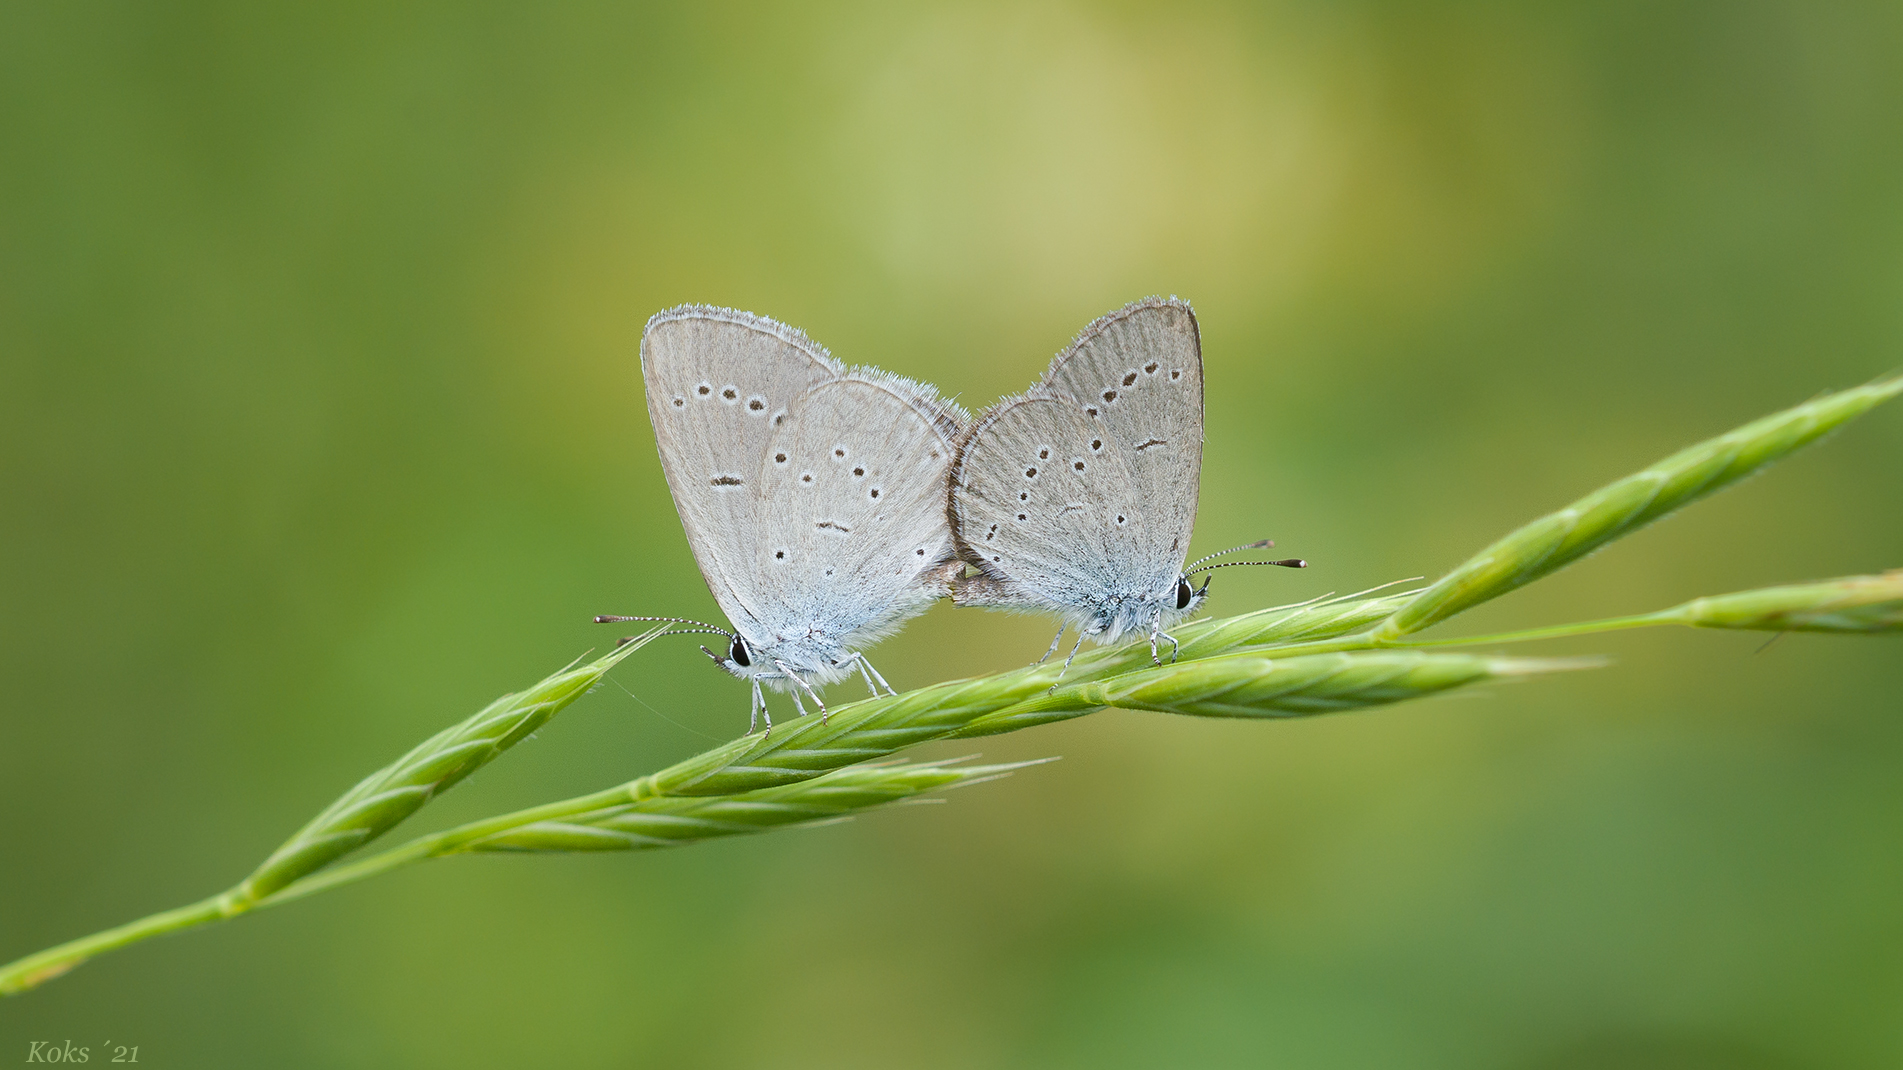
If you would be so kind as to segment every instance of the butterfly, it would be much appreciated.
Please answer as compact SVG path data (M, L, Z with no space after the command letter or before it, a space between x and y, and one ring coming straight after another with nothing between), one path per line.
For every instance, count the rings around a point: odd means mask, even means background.
M826 711L815 688L859 672L874 695L893 690L860 652L944 595L964 567L957 556L944 503L948 476L968 415L928 385L873 368L846 368L803 333L773 320L731 309L688 304L654 315L641 336L641 363L647 401L665 476L697 565L732 630L678 618L598 617L597 621L678 620L730 640L722 653L702 648L722 669L752 684L749 731L762 715L771 729L761 685L788 692L802 715L801 692Z
M1190 577L1226 565L1203 564L1237 550L1273 545L1265 540L1184 564L1197 509L1203 441L1203 367L1196 316L1187 301L1152 297L1111 313L1090 324L1028 391L992 406L966 433L951 473L949 499L958 552L978 573L953 585L956 605L1053 612L1065 620L1045 657L1055 652L1067 627L1080 631L1071 659L1086 636L1108 644L1130 634L1147 634L1156 664L1159 640L1177 645L1166 629L1197 610L1207 595L1208 579L1195 588ZM1294 559L1268 562L1228 562L1304 567Z

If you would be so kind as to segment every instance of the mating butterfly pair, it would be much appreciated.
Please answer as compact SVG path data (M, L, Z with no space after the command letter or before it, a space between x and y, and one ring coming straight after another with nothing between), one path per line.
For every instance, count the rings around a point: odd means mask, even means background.
M643 331L641 358L649 409L667 481L701 571L733 631L681 620L729 640L715 662L753 685L749 720L766 713L761 684L811 698L825 711L814 688L859 672L875 693L892 690L859 651L948 593L957 604L1056 613L1080 634L1105 642L1147 633L1154 659L1170 625L1198 608L1208 589L1192 587L1184 562L1195 517L1203 436L1203 377L1197 322L1188 302L1151 297L1103 317L1086 328L1028 391L991 407L976 423L932 387L873 368L846 368L798 330L737 310L687 305L657 314ZM679 618L600 617L603 622Z

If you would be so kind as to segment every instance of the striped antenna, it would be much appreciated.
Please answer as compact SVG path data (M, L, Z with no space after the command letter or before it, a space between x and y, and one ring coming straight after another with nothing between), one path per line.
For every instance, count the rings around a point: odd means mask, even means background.
M1189 571L1184 574L1193 574L1198 565L1210 560L1246 549L1266 548L1275 546L1273 540L1265 539L1204 556L1188 566Z
M1185 573L1185 578L1200 572L1207 572L1223 567L1272 565L1276 566L1294 568L1307 568L1307 562L1302 559L1283 559L1281 560L1228 562L1204 566L1200 568L1191 570Z
M647 622L665 622L686 624L694 627L679 629L672 629L664 633L668 635L697 634L712 634L724 636L730 639L734 638L734 633L700 621L686 618L647 616L597 615L594 619L594 623Z
M660 616L637 616L597 615L594 619L594 623L643 622L668 622L694 625L693 629L674 631L667 634L689 634L694 631L732 636L734 633L695 619Z

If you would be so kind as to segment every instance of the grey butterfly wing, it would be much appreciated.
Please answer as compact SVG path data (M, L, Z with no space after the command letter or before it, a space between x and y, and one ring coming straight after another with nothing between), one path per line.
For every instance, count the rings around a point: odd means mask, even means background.
M984 574L961 583L956 598L960 603L1053 608L1075 607L1080 596L1091 592L1108 593L1118 586L1140 544L1136 519L1140 505L1126 464L1099 425L1075 399L1037 392L999 404L976 425L964 444L952 483L952 510L961 554Z
M721 609L737 628L772 614L773 599L761 584L756 549L762 499L753 483L776 424L784 425L794 401L811 387L840 379L845 370L802 333L768 319L729 309L687 305L655 315L645 327L641 344L641 361L649 411L666 478L697 563Z
M1092 323L1052 365L1042 382L1046 390L1081 401L1086 416L1099 426L1127 470L1136 499L1143 503L1143 521L1137 533L1136 561L1166 584L1173 584L1186 556L1196 514L1203 443L1203 374L1198 326L1190 304L1175 298L1151 298L1131 304Z
M915 384L884 374L855 371L845 378L814 386L796 399L765 450L758 479L767 508L756 558L759 575L784 597L776 617L763 620L775 634L763 642L787 637L786 630L810 627L848 647L881 634L947 592L950 574L959 570L945 507L945 485L963 420Z
M1080 599L1146 591L1157 595L1175 583L1186 553L1196 511L1202 444L1202 371L1196 322L1187 302L1154 298L1128 306L1091 324L1053 363L1040 383L1022 397L1005 401L988 413L966 438L952 482L952 510L962 555L985 574L961 585L956 597L962 603L1081 610Z

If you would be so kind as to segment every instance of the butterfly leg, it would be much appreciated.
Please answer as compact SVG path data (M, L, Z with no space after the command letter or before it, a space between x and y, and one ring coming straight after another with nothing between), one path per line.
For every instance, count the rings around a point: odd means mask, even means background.
M1052 642L1044 655L1032 664L1041 664L1052 656L1058 648L1066 627L1060 627Z
M1081 646L1087 632L1080 629L1076 643L1065 660L1058 676L1058 682L1054 682L1048 690L1047 694L1054 692L1076 656Z
M775 660L774 664L786 677L794 682L799 689L803 689L813 700L820 711L822 718L822 724L826 724L827 709L823 701L806 681L791 670L782 662ZM806 712L798 699L798 691L794 691L795 704L800 708L800 715L804 716Z
M879 686L883 686L888 695L897 696L897 692L870 663L868 659L862 654L855 654L862 671L869 674L869 686L875 680ZM879 697L878 687L874 686L872 690L874 697Z
M760 676L755 676L752 682L752 691L750 703L750 717L748 734L752 734L755 724L759 718L764 717L766 725L766 735L770 737L771 727L770 713L767 708L763 695L760 683Z
M1159 639L1168 641L1172 647L1172 665L1177 660L1180 650L1180 645L1174 637L1160 631L1160 609L1153 621L1153 625L1149 636L1149 640L1153 663L1158 667L1162 666L1158 652L1158 645Z
M862 679L869 687L872 697L876 698L881 696L881 692L869 672L870 667L862 655L854 654L854 661L861 673Z

